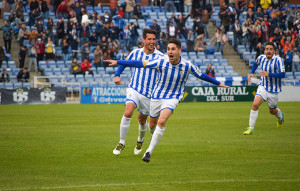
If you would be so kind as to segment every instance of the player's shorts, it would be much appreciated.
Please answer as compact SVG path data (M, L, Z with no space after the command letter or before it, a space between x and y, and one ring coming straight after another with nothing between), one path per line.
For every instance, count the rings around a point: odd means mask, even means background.
M171 110L173 112L177 106L179 102L179 100L177 99L151 99L150 108L150 117L155 118L159 116L160 115L160 111L167 108Z
M268 107L272 109L275 109L277 107L278 99L278 93L271 93L265 90L266 89L262 86L258 86L258 87L257 91L256 96L260 96L262 99L268 103Z
M149 115L150 107L150 99L142 95L135 90L131 88L127 88L126 91L126 103L131 102L133 103L138 110L142 115L147 116Z

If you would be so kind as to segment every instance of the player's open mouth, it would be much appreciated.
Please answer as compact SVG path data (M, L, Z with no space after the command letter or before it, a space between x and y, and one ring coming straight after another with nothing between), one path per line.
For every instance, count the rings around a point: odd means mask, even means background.
M173 59L174 55L169 55L169 58L172 59Z

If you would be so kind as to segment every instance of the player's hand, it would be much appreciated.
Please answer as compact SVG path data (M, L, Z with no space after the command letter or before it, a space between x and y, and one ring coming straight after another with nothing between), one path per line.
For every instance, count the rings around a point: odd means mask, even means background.
M250 81L253 76L253 74L249 74L248 77L248 82L250 82Z
M219 87L229 88L230 87L222 83L221 84L220 82Z
M117 85L123 85L123 84L120 77L118 76L117 75L114 79L114 83Z
M261 75L265 77L268 77L269 75L270 74L266 71L261 71L260 74Z
M103 62L106 62L110 64L107 66L113 66L117 65L117 61L115 60L103 60Z

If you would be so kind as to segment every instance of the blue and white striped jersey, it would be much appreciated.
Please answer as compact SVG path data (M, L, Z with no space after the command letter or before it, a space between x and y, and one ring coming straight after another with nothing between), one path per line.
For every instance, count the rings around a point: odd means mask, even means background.
M149 68L155 68L158 72L158 80L153 90L151 98L154 99L176 99L181 100L184 95L184 86L188 78L188 75L191 74L195 75L198 79L202 75L201 71L194 65L190 62L181 57L179 64L174 65L169 62L169 58L166 56L164 57L160 57L154 60L144 61L144 67Z
M263 54L258 57L255 63L259 66L260 64L262 72L263 71L266 71L270 73L285 73L285 69L283 60L281 57L273 55L273 57L269 60L265 57L267 56ZM267 91L273 93L277 93L281 92L281 78L277 78L268 76L268 77L261 76L260 82L259 85L263 86Z
M151 97L151 93L157 79L157 72L155 69L147 68L134 68L134 69L131 75L131 79L129 84L128 87L130 87L146 97L149 98ZM165 56L161 52L156 49L155 50L152 54L148 55L147 54L143 52L143 48L139 48L141 49L136 49L131 52L127 57L126 59L129 60L140 60L138 61L156 59L161 56Z

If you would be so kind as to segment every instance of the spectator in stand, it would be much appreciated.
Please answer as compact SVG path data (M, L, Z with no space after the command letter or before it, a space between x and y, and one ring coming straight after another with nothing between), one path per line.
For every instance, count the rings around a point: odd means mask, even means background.
M4 50L2 45L0 43L0 69L2 66L2 62L7 60L6 59L6 58Z
M111 51L112 50L108 49L107 50L103 55L103 59L105 60L112 59ZM105 66L107 66L106 63Z
M80 34L79 32L80 36L80 43L82 44L83 42L87 42L89 40L90 32L90 27L85 25L86 24L82 23L80 29Z
M90 43L86 41L86 43L85 41L83 45L80 50L80 51L82 58L82 60L89 59L90 49L89 44Z
M20 71L18 73L17 78L18 82L29 82L30 74L30 73L26 67L23 69L24 68L20 69Z
M208 66L205 73L209 76L213 78L215 78L215 73L214 69L213 69L211 64L208 64Z
M45 29L44 25L40 19L36 25L35 25L37 29L38 34L40 34L44 32L44 27Z
M175 13L173 13L172 17L176 23L176 28L178 29L178 33L180 37L183 36L186 40L187 33L185 25L186 21L190 15L186 16L185 13L183 16L179 15L178 14L178 19L176 16L175 18Z
M254 16L255 20L259 19L262 20L264 16L264 14L262 12L260 7L258 7L254 15L256 16ZM246 18L250 18L252 21L253 23L254 19L253 21L252 16L251 18L249 14L249 17ZM247 15L248 17L248 12Z
M39 62L43 60L45 51L45 45L41 38L39 38L35 46L37 47L37 63L39 67Z
M292 8L292 11L289 12L288 19L288 28L290 29L294 27L294 22L296 21L297 13L295 8Z
M73 36L72 33L73 32L69 31L69 39L68 37L70 44L73 58L77 58L78 50L79 42L79 40L76 35L76 32Z
M159 41L160 37L161 29L160 25L158 25L156 20L154 18L153 23L154 24L150 26L150 30L151 29L156 31L156 37Z
M122 6L120 6L118 11L117 14L117 15L121 15L121 18L124 18L124 10Z
M242 35L243 43L246 44L248 43L249 39L249 32L248 32L250 25L250 18L248 18L242 25Z
M279 26L283 31L286 30L286 22L287 16L285 11L283 9L282 12L280 16L279 17Z
M29 13L29 18L28 25L29 27L34 26L36 19L36 10L31 10Z
M29 53L29 61L28 68L30 72L31 70L31 65L34 64L36 74L38 72L37 61L37 54L36 49L34 44L32 47L31 45L31 48L28 53Z
M225 33L226 35L229 30L230 24L231 14L229 10L228 12L228 5L224 2L220 9L219 13L220 19L221 17L221 22L224 27L225 31Z
M295 47L293 52L292 63L292 72L300 72L300 54L296 47Z
M89 38L89 44L92 46L96 46L97 44L97 40L98 42L96 34L94 31L91 36Z
M138 19L143 19L142 11L140 7L140 5L137 5L134 7L133 18Z
M270 1L272 0L260 0L260 4L262 9L268 9L272 2Z
M176 38L177 36L178 31L174 25L173 22L170 22L169 28L168 26L167 29L167 33L168 39L172 38Z
M45 19L49 18L49 8L46 0L42 0L41 6L42 16L43 14L43 19Z
M12 10L15 10L16 8L16 4L15 0L8 0L6 1L7 3L6 11L9 12Z
M108 44L105 36L103 36L101 40L100 44L99 44L102 49L102 52L106 52L106 51L108 48Z
M195 37L192 30L189 30L188 33L186 41L187 51L189 52L194 51Z
M90 71L90 69L92 66L92 64L88 62L88 59L84 59L84 60L81 64L81 72L85 75L89 74L93 75L93 71Z
M196 39L194 50L198 52L204 52L206 48L205 45L206 47L206 43L204 43L203 38L204 40L204 35L198 35Z
M13 33L13 29L9 24L7 20L4 21L4 26L1 27L0 30L4 31L3 32L3 37L5 48L7 53L10 53L11 49L11 42Z
M165 52L166 52L168 43L168 39L166 33L165 32L161 32L160 42L161 48L162 51Z
M81 67L76 58L73 58L73 60L71 66L71 74L75 75L80 74L82 74Z
M117 25L120 30L123 30L126 24L125 21L121 15L122 14L117 14L119 15L115 15L113 18L114 22L115 20L115 25Z
M221 52L222 56L223 54L223 47L225 43L222 37L223 37L223 32L222 34L221 28L217 28L216 31L215 35L214 36L211 40L212 42L215 41L216 41L216 48L217 52Z
M192 0L184 0L184 11L188 13L192 12L191 11L192 5Z
M241 26L239 23L239 21L240 20L236 19L234 25L232 26L234 37L234 48L237 52L237 46L242 44L242 34L243 34Z
M265 21L262 21L261 24L261 28L262 38L262 42L265 44L268 40L269 42L269 30L268 26Z
M64 32L64 21L61 19L59 19L57 23L56 32L57 39L56 40L56 44L61 45L61 42L65 35Z
M84 10L83 9L82 14L81 24L85 24L83 25L87 26L93 22L90 20L89 13L88 13Z
M19 54L19 68L24 68L26 56L27 54L27 47L26 46L22 46L20 49Z
M68 60L69 58L69 45L67 39L63 39L62 44L62 56L64 61Z
M175 11L175 7L174 0L165 0L164 12L166 13L167 12L170 10L174 13Z
M10 80L9 74L8 74L6 69L3 69L3 72L1 76L1 82L7 83L11 81Z
M124 38L126 48L129 49L130 41L130 32L129 27L130 26L126 25L123 31L123 40Z
M247 13L246 18L250 18L250 19L253 23L255 20L255 16L256 16L252 9L253 8L248 8L248 9ZM258 14L258 16L263 16L262 12L261 14ZM264 18L262 17L261 17L262 20ZM258 18L259 19L261 18L260 17Z
M109 0L110 4L110 10L113 16L114 15L115 15L117 10L118 2L118 0Z
M139 25L137 24L135 24L131 22L129 25L130 35L131 38L130 39L131 47L135 46L138 38L139 36L137 29L139 29Z
M96 68L100 67L102 62L101 58L102 60L102 55L103 55L102 51L99 45L97 45L94 51L94 63Z
M264 47L263 47L261 42L259 42L256 47L255 49L256 53L255 61L260 55L264 54Z
M255 29L255 27L251 27L248 31L249 31L249 50L251 53L253 49L254 51L258 43L258 37L259 37Z
M48 37L47 42L45 49L46 57L46 61L53 60L55 60L55 46L50 37L49 39Z
M37 0L32 0L30 3L30 11L35 10L38 8L39 8L39 4Z
M33 45L37 42L37 39L42 35L38 34L38 32L37 31L33 29L29 34L29 42L32 46Z
M213 14L214 10L213 8L211 11L212 12L207 12L209 11L205 9L201 15L202 15L201 20L201 21L205 28L205 37L208 38L209 38L209 20L211 15Z
M103 25L104 27L108 27L112 20L112 18L109 13L110 12L106 11L104 16L102 17L103 21Z
M292 67L293 53L291 50L291 47L288 47L287 51L285 53L285 68L287 72L291 72L292 71Z
M21 4L21 2L17 2L16 11L16 17L15 24L19 30L20 26L20 23L24 22L24 13L23 15L24 10Z
M15 22L16 16L13 9L12 11L11 9L10 14L7 20L8 20L8 22L12 27L14 22Z
M133 13L135 5L136 5L135 0L125 0L124 2L126 3L126 7L125 11L126 13L126 17L128 20L132 18L133 18Z
M62 1L58 7L56 11L58 17L61 18L67 18L68 11L68 7L65 1Z
M286 36L282 36L282 38L280 42L283 48L283 50L284 56L285 54L288 50L289 48L290 50L293 46L295 41L295 39L293 36L291 42L288 41L285 37Z
M122 50L121 53L118 54L117 57L118 60L126 60L127 54L126 55L125 50Z

